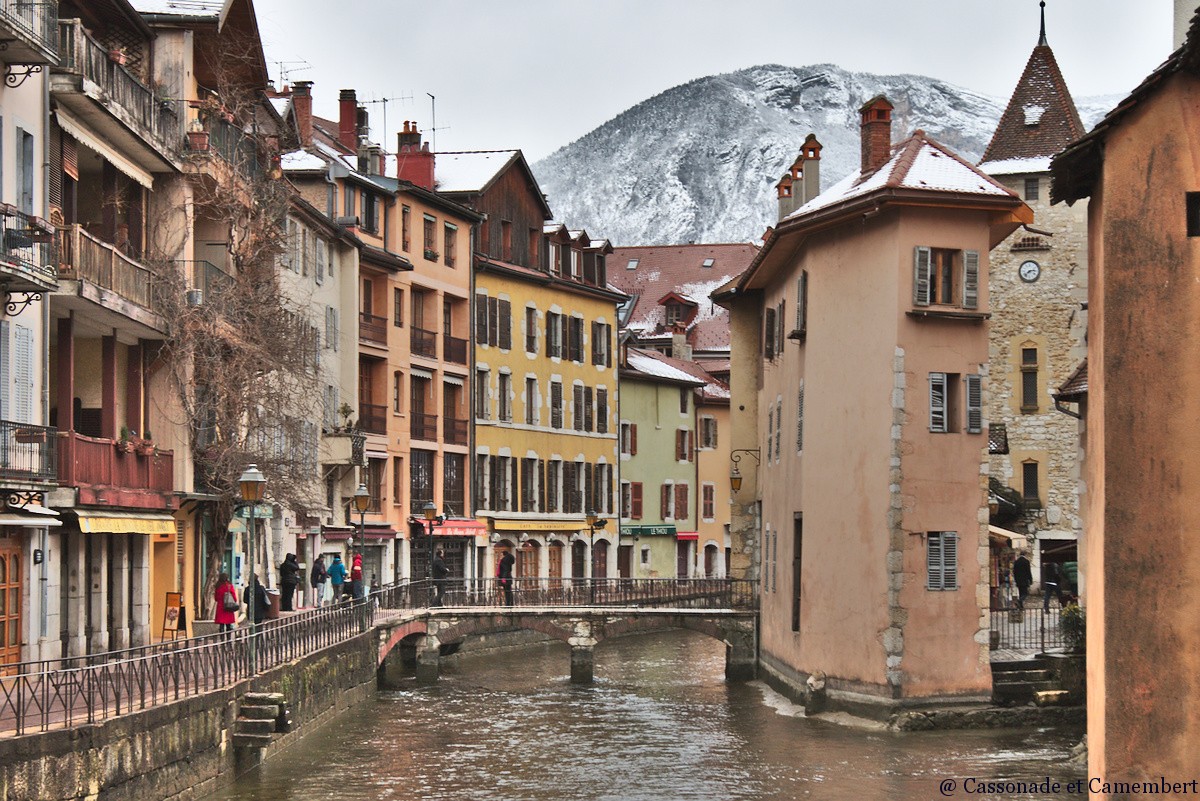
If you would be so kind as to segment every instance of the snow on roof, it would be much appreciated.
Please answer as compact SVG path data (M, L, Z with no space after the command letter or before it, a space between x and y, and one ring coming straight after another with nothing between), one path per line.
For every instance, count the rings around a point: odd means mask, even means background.
M1027 158L1016 158L998 161L983 162L979 166L980 170L990 175L1002 175L1026 173L1050 172L1051 156L1042 156Z
M302 149L281 155L281 168L285 171L301 171L324 170L327 166L327 161L316 155Z
M453 152L435 153L435 176L436 190L440 192L470 192L482 190L488 183L519 151L515 150L496 151Z
M651 352L638 349L630 348L627 357L628 367L647 376L692 384L701 384L702 382L686 372L668 364L655 354Z
M228 0L131 0L131 4L140 14L155 14L181 16L210 17L218 17Z
M865 176L860 172L850 174L822 193L790 214L786 219L801 217L813 212L887 187L894 188L975 194L1003 197L1012 196L1009 191L935 141L926 137L923 131L918 130L906 140L894 146L890 160L872 174Z
M283 117L287 116L291 101L291 96L282 96L278 97L273 97L269 99L277 114Z
M341 152L319 140L314 140L314 147L324 155L330 159L339 161L351 170L357 172L357 159L347 154Z

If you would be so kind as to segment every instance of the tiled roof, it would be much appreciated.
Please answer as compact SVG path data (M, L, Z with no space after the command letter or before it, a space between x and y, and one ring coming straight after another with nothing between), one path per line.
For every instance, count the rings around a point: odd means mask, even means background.
M1086 357L1069 377L1058 389L1055 394L1058 399L1069 401L1081 400L1087 396L1088 390L1088 363Z
M630 347L627 356L627 367L623 370L625 374L634 373L649 377L660 378L678 382L691 382L705 401L728 401L730 397L730 389L728 385L708 372L701 363L674 358L652 350Z
M755 246L747 244L650 246L615 248L607 260L607 276L609 283L636 299L627 327L642 336L671 336L665 321L666 308L656 302L672 291L691 299L699 306L688 332L688 339L693 348L704 350L728 350L730 343L728 310L714 304L709 297L712 291L747 268L757 251ZM703 266L707 259L713 260L710 267ZM636 260L635 269L628 268Z
M1018 159L1052 156L1083 135L1085 130L1052 51L1048 44L1040 43L1034 49L989 145L982 158L981 165ZM985 171L994 172L985 165Z

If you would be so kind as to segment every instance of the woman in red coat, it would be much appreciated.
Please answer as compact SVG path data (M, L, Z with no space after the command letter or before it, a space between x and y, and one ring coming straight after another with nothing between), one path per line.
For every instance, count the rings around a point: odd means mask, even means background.
M236 621L237 610L226 610L226 597L232 597L234 603L237 603L237 592L228 575L222 572L218 578L216 587L214 591L215 608L216 610L214 618L221 632L227 632L232 630Z

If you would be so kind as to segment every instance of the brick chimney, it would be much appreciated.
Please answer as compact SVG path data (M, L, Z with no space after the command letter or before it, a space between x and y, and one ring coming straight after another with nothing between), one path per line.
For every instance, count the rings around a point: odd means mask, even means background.
M339 96L339 130L338 137L340 142L347 148L355 152L358 150L357 121L357 113L358 107L355 89L342 89Z
M688 341L685 324L678 320L673 326L671 331L672 335L671 357L676 359L687 361L692 361L692 346Z
M297 134L302 148L312 147L313 139L312 102L311 88L314 82L310 81L296 81L292 97L292 104L295 115L297 127Z
M881 167L889 160L891 153L891 113L894 107L884 95L879 95L865 103L860 109L861 119L861 170L864 175L873 173Z
M435 156L430 150L428 143L422 143L422 138L415 121L405 121L402 131L398 135L397 162L397 178L428 190L434 190Z
M819 180L820 153L823 147L816 138L815 134L810 133L803 143L799 154L787 173L776 185L779 209L779 219L781 220L818 195L820 191Z

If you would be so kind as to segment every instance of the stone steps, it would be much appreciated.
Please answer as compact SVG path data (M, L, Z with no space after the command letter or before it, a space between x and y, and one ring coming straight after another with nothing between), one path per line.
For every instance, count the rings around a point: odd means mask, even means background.
M1034 703L1039 707L1063 705L1067 702L1069 695L1068 690L1058 689L1038 691L1034 693Z
M246 693L239 704L232 741L235 748L261 749L269 745L277 734L285 733L291 730L291 721L285 697L280 693Z

